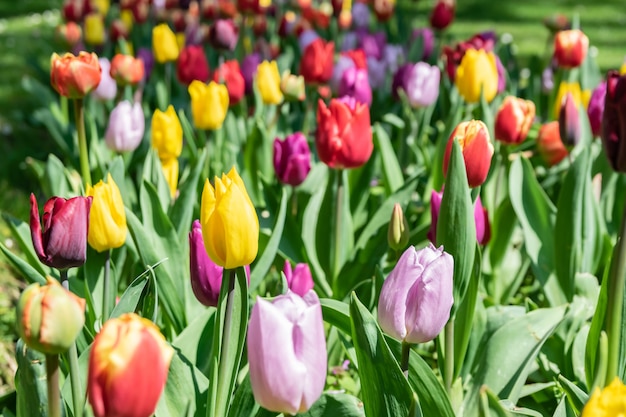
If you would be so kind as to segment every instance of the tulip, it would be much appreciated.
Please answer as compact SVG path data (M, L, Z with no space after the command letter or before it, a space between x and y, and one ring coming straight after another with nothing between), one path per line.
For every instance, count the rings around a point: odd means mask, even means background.
M349 58L353 61L354 65L357 69L363 69L367 70L367 57L362 49L354 49L341 52L341 56L344 56Z
M518 144L524 141L533 122L535 117L535 106L533 102L512 96L507 96L500 107L496 116L495 125L495 139L508 144Z
M486 101L491 102L496 95L498 90L498 75L495 56L492 52L485 52L484 50L468 49L462 59L456 73L455 83L460 94L467 103L477 103L480 99L481 91Z
M607 86L606 82L601 82L593 91L587 109L587 113L593 135L597 137L601 135L602 122L606 96Z
M581 89L580 84L576 82L570 83L564 81L560 83L559 88L556 95L554 105L554 116L558 119L562 105L567 94L570 93L574 102L577 106L586 105L583 97L583 93Z
M588 400L582 411L581 417L614 417L626 415L626 387L617 376L612 383L602 389L596 387L594 391Z
M56 37L62 41L66 45L70 48L79 43L82 38L82 28L75 22L69 21L56 27L55 33Z
M239 32L238 28L232 19L218 19L210 26L209 33L209 42L215 49L222 50L233 51L237 45Z
M538 151L548 166L552 166L562 161L568 154L568 152L560 138L559 127L559 121L554 121L544 124L539 130L537 140L537 145Z
M384 50L386 43L386 37L384 32L380 32L374 33L363 32L358 34L358 47L363 50L367 57L373 57L377 59L382 59L384 55Z
M29 347L45 354L59 354L68 350L73 344L76 338L82 329L85 321L85 301L61 286L56 280L48 277L46 285L41 286L37 283L30 284L20 296L16 309L17 327L19 335Z
M354 67L347 69L343 74L339 86L338 92L340 96L346 96L353 97L358 102L371 105L372 99L372 93L368 78L368 74L367 69L359 69Z
M455 0L438 0L434 7L432 11L429 19L431 27L438 30L444 30L451 24L454 19L455 15Z
M424 62L418 62L408 74L406 88L406 92L408 100L412 107L426 107L432 105L437 99L439 94L440 72L438 66L432 66Z
M370 12L369 8L367 4L357 2L357 3L353 4L351 14L352 12L352 22L355 28L360 29L367 29L369 25L370 17Z
M602 127L602 140L604 147L605 153L614 170L621 172L626 172L626 147L624 146L626 139L626 75L621 75L616 71L609 71L607 77L607 85L606 98L603 116Z
M107 175L107 183L100 181L94 186L87 185L86 194L93 198L90 216L90 225L88 235L88 241L90 246L99 252L105 251L122 246L125 242L128 229L127 228L125 210L120 191L110 174Z
M499 56L495 54L497 72L498 76L498 82L497 93L499 94L505 91L506 89L506 81L507 77L506 75L506 71L503 65Z
M207 82L209 78L209 66L203 47L199 45L187 45L181 52L177 64L177 77L180 82L188 86L192 81L197 80L203 82Z
M112 150L116 152L134 151L140 144L143 138L145 127L145 119L141 103L136 102L132 105L129 101L123 100L117 105L110 114L107 129L105 135L106 145Z
M391 72L395 72L406 60L404 49L401 45L387 44L382 48L382 58Z
M387 76L387 68L386 64L383 60L379 60L369 57L371 58L367 58L368 77L372 89L375 90L380 88L384 88Z
M349 57L344 55L340 55L337 61L334 65L333 70L329 84L333 91L338 92L341 79L343 75L346 70L351 68L355 68L355 64L353 60Z
M282 142L278 137L274 141L274 154L273 158L275 171L277 176L282 183L297 186L301 184L306 178L311 168L311 156L309 146L305 136L300 131L287 136Z
M176 36L167 24L163 23L154 27L152 33L152 42L154 57L157 62L163 63L177 60L179 55L179 49Z
M102 15L98 13L91 13L85 16L84 23L84 40L86 44L93 45L102 45L106 39L106 35L104 23L104 19Z
M98 61L102 71L101 75L101 79L96 89L93 91L92 95L96 98L100 100L110 100L114 99L117 93L117 84L115 80L111 77L110 72L111 62L106 58L99 58Z
M110 7L110 1L108 0L91 0L97 11L105 17Z
M283 271L289 290L302 297L304 297L309 291L313 289L314 284L309 266L305 263L297 263L293 269L289 261L285 260Z
M397 339L407 343L423 343L434 339L441 331L450 317L450 311L453 304L453 257L443 250L443 247L437 248L431 245L418 251L412 245L403 253L396 265L384 282L380 294L378 309L378 320L382 330Z
M392 82L392 96L397 99L399 98L399 90L406 92L409 78L412 75L415 64L411 63L407 63L399 67L397 71L394 74Z
M178 159L174 158L170 158L172 159L161 160L162 170L167 183L170 190L170 194L173 199L176 195L177 187L178 183L179 165Z
M188 88L191 99L192 114L195 127L199 129L207 129L216 130L221 128L227 114L229 101L228 90L224 85L211 82L207 85L199 81L193 81Z
M325 83L329 81L333 72L334 48L334 42L327 42L319 38L309 44L304 51L300 63L300 73L304 78L307 83Z
M556 33L554 41L554 57L559 67L568 69L578 67L582 64L586 57L589 44L589 39L583 32L578 29L571 30L564 30Z
M545 94L549 94L554 88L554 80L552 68L548 67L542 72L541 82L542 92Z
M476 232L476 236L477 242L481 245L485 245L489 242L491 235L490 225L487 210L482 205L480 197L479 195L474 203L474 217ZM443 189L440 193L433 190L431 194L431 224L426 237L434 244L436 244L436 235L438 218L440 210L441 202L443 198Z
M64 269L83 265L86 259L87 236L89 228L89 214L92 203L92 197L76 197L67 200L59 197L52 197L44 204L43 225L43 231L39 217L39 212L35 196L31 193L30 200L31 206L30 221L31 236L35 252L42 263L52 268Z
M132 26L132 19L131 22L131 27L121 19L116 19L111 22L109 30L109 38L113 43L117 43L121 39L127 40L129 37L129 31Z
M105 322L100 332L96 336L90 351L87 381L87 396L96 417L148 417L153 414L166 382L170 363L174 352L154 323L133 313L127 313Z
M205 245L210 258L217 264L228 269L232 269L252 263L256 257L258 249L259 223L255 209L249 197L243 181L234 167L228 174L223 174L221 179L215 176L215 186L212 186L207 178L204 186L201 203L201 219L202 229Z
M321 38L314 30L310 29L306 29L301 32L298 37L298 43L301 52L304 52L309 45Z
M395 6L395 0L373 0L372 7L377 18L379 22L385 22L390 19L394 12Z
M491 161L494 151L486 125L481 121L472 120L472 121L461 122L454 130L449 138L446 148L443 163L444 174L447 174L449 160L453 141L457 140L462 151L466 169L469 186L473 188L479 186L485 181L490 168Z
M282 75L280 85L281 92L282 92L286 101L301 101L305 100L306 96L304 76L298 75L290 74L289 70L285 70Z
M111 62L110 75L121 85L125 85L129 84L133 85L138 83L144 78L145 70L143 61L130 55L116 54Z
M559 132L561 139L566 147L567 148L572 148L580 141L581 135L579 115L578 108L571 93L567 93L562 103L559 115Z
M435 36L433 31L429 28L417 28L419 29L414 29L411 35L411 42L421 42L421 56L414 57L422 61L428 61L434 49L435 40Z
M230 60L223 63L213 74L213 82L221 84L226 84L229 102L227 105L236 105L244 97L245 91L245 81L242 74L237 60Z
M143 61L144 63L145 74L144 75L146 79L151 75L152 69L154 65L154 56L151 49L145 48L140 48L137 52L137 57Z
M182 152L183 140L183 131L177 114L173 106L170 104L165 112L156 109L153 115L151 123L151 137L152 147L156 149L158 155L161 160L166 160L178 158Z
M256 84L260 94L262 101L266 104L276 105L281 103L283 100L283 94L280 88L280 74L278 70L278 66L276 61L264 61L257 67Z
M320 396L325 385L327 369L327 354L324 327L319 299L314 291L310 291L302 297L290 291L269 301L259 298L252 309L247 338L250 381L255 400L265 409L292 415L307 411Z
M263 13L263 10L271 5L271 0L237 0L237 9L242 13L248 13L252 14Z
M388 243L390 248L396 251L404 249L408 243L409 239L409 227L405 216L399 203L395 203L393 209L391 219L388 228Z
M81 98L97 87L101 79L101 68L97 57L95 53L80 52L78 56L68 53L61 56L55 53L51 56L51 70L50 77L52 87L61 95L73 99Z
M240 71L244 80L245 86L245 94L249 94L253 92L253 86L254 78L258 66L262 61L260 53L253 53L248 55L243 59L241 64Z
M355 98L346 97L339 99L332 99L328 107L322 100L318 100L316 146L320 160L332 168L353 168L360 167L368 161L373 151L373 144L369 108L366 104L356 102Z

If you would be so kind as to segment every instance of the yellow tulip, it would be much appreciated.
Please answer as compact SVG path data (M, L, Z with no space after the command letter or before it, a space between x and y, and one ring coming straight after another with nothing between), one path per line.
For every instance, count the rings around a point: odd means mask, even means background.
M98 13L90 13L85 17L84 22L84 39L87 44L94 45L101 45L106 41L106 36L103 16Z
M178 48L180 52L183 48L184 49L186 42L186 36L184 32L177 32L176 35L176 40L178 47Z
M598 387L592 394L584 408L582 413L582 417L614 417L626 415L626 386L616 377L610 385L601 390Z
M216 177L214 186L212 186L207 178L204 186L201 203L201 220L203 238L207 252L212 261L225 268L232 269L252 263L256 257L258 252L259 222L255 209L249 197L242 179L241 179L234 166L228 174L223 174L221 179Z
M174 107L171 104L164 113L158 109L154 112L151 125L152 147L156 149L158 155L161 160L168 160L178 158L182 152L183 140L183 134L182 127Z
M626 62L622 64L620 68L620 75L625 75L626 73Z
M119 247L125 243L127 232L127 226L124 205L120 191L110 174L107 175L107 183L101 181L92 187L88 185L86 192L87 196L92 196L93 200L90 213L90 222L88 234L88 242L92 248L100 252Z
M152 43L155 60L160 63L163 63L177 60L179 53L179 49L176 36L167 24L163 23L158 25L153 28L152 37Z
M491 102L497 94L498 82L498 75L495 56L492 51L488 53L481 49L468 49L462 59L456 73L455 84L460 94L467 103L477 103L480 99L481 88L486 101Z
M229 105L229 97L227 87L222 84L218 84L212 81L208 85L195 79L189 86L188 89L191 99L192 116L195 127L199 129L207 129L216 130L221 128L226 116Z
M92 3L101 15L106 16L110 7L110 0L92 0Z
M171 197L174 198L177 190L179 169L179 164L178 159L174 158L173 159L165 160L161 161L163 173L168 184L169 185Z
M579 82L574 82L570 83L564 81L560 83L555 100L554 107L554 117L558 119L562 103L567 93L571 93L576 107L580 107L582 104L586 109L590 96L589 91L585 89L586 93L582 91Z
M256 75L256 84L262 99L265 104L271 104L275 105L280 104L283 100L283 94L281 91L281 80L276 61L264 61L258 65Z
M127 30L130 32L133 26L134 20L134 16L131 10L130 10L125 9L120 11L120 18L121 20L124 24Z

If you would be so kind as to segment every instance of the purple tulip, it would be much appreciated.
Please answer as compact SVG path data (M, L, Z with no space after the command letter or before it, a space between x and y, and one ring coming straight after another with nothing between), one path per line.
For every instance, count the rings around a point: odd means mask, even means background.
M434 339L441 331L450 317L450 311L453 304L453 266L454 262L452 256L443 251L443 247L437 248L431 245L418 251L412 245L405 251L383 284L378 305L378 319L380 326L383 331L399 340L409 343L423 343Z
M209 27L209 43L215 48L219 50L233 51L237 44L239 36L239 30L233 20L229 19L218 19Z
M298 39L299 46L301 51L304 51L307 47L309 45L313 42L320 37L314 30L310 29L303 31L300 35Z
M40 222L38 205L35 196L31 193L30 200L31 205L30 218L30 226L33 245L36 253L41 262L50 267L64 269L83 265L86 259L88 228L89 230L89 215L93 197L76 197L69 199L58 197L52 197L44 204L43 223L43 230Z
M144 80L147 80L149 78L154 65L155 59L154 61L154 56L151 49L147 48L140 48L137 52L137 57L143 61L144 65Z
M408 81L415 65L416 64L411 63L407 63L399 67L397 71L394 74L392 84L392 96L397 99L399 97L398 93L398 89L406 90L408 83Z
M141 103L137 102L133 104L125 100L120 102L112 111L109 117L108 125L105 136L106 143L109 148L116 152L133 151L139 146L143 138L145 127L145 119Z
M101 69L101 80L96 89L91 93L94 97L100 100L110 100L114 99L117 93L117 84L115 80L111 77L110 72L110 67L111 65L109 59L105 58L100 58L98 59Z
M370 82L371 88L374 90L384 87L386 79L387 73L387 67L386 63L382 60L378 60L370 57L367 60L368 77Z
M274 142L274 154L273 158L275 171L278 178L282 183L297 186L301 184L306 178L311 168L311 155L308 143L303 133L296 132L286 137L282 142L278 137Z
M581 137L580 118L578 108L575 102L572 94L568 92L563 99L559 113L559 131L562 142L567 147L573 147L580 141Z
M385 62L390 72L395 73L401 64L402 65L405 61L405 53L403 47L399 45L388 44L384 46L382 58Z
M475 202L474 207L474 218L476 229L476 234L477 242L481 245L485 245L489 242L491 235L490 225L487 210L482 205L480 197L478 197ZM437 224L442 198L443 200L443 191L439 192L433 190L431 194L431 225L426 237L434 244L436 244L436 236Z
M372 93L370 84L368 78L368 73L366 69L359 69L355 67L349 68L343 73L339 86L338 91L339 96L349 96L353 97L358 101L367 105L370 106L372 101Z
M354 60L348 56L340 55L337 60L333 68L333 72L331 78L329 82L331 88L334 92L338 92L342 77L345 71L350 68L354 68L355 66Z
M369 25L370 18L370 14L369 5L362 3L355 3L352 7L352 23L355 28L360 29L367 29Z
M358 48L363 49L367 57L373 57L377 59L381 59L383 57L383 53L386 42L386 37L384 32L379 32L372 34L365 31L358 31L359 38L358 41Z
M359 35L355 31L352 31L344 33L340 46L340 51L345 51L357 49L359 41ZM358 31L361 32L361 30Z
M593 91L588 105L587 112L592 132L594 136L600 136L601 134L602 123L607 87L606 82L601 82Z
M285 260L283 271L287 282L288 288L295 293L302 297L311 290L314 288L314 284L309 266L305 263L300 263L296 264L293 270L289 261Z
M405 88L408 99L412 107L426 107L432 104L437 100L439 94L440 74L440 69L436 66L432 66L424 62L417 62L408 74L407 80Z
M262 61L260 53L253 53L248 55L242 60L241 67L241 73L244 79L245 83L245 94L251 94L253 90L254 75L255 75L258 66Z
M421 57L411 57L423 61L427 61L430 57L434 49L435 38L433 30L427 27L425 28L420 28L413 30L411 37L411 42L418 42L421 38L422 48L422 53Z
M310 291L302 297L289 290L286 294L277 296L271 301L258 298L252 310L247 337L249 372L251 385L255 400L267 410L293 415L308 410L320 396L325 386L327 367L327 354L324 327L319 299L314 291Z

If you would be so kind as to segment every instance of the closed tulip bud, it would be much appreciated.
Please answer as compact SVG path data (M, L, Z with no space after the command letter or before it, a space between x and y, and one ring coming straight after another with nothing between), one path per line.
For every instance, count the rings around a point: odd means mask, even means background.
M490 225L487 210L483 207L479 195L474 204L474 218L476 230L476 237L478 244L485 245L489 242L491 235ZM434 244L436 244L436 235L438 218L443 197L443 191L439 192L433 190L431 194L431 200L430 204L431 208L431 224L426 237Z
M31 193L30 200L31 205L30 218L30 226L33 245L36 253L41 262L50 267L64 269L83 265L86 259L87 236L89 228L89 214L92 203L92 197L76 197L68 200L58 197L52 197L44 204L43 223L43 230L40 222L38 206L35 196Z
M149 78L153 68L155 59L154 60L154 55L151 49L147 48L140 48L137 52L137 57L143 61L144 63L145 74L145 78L147 79Z
M81 98L97 87L101 79L101 68L97 57L95 53L80 52L78 56L68 53L61 56L55 53L51 56L51 70L50 77L52 87L61 95L72 99Z
M70 48L77 44L82 38L82 29L76 22L68 21L69 22L60 25L56 27L55 33L56 37L62 41L66 46Z
M563 103L567 94L571 94L574 102L578 106L585 105L583 97L583 92L578 82L572 82L572 83L563 81L559 84L559 88L556 95L554 105L554 117L558 119L561 109Z
M144 78L144 65L143 61L130 55L120 54L116 54L113 58L111 62L110 75L115 79L118 84L123 85L131 84L132 85L136 84Z
M390 248L397 251L404 249L408 243L410 233L408 223L399 202L394 205L388 228L388 243Z
M429 106L436 102L439 94L440 74L440 69L436 66L432 66L424 62L417 62L408 74L405 87L408 100L412 107L416 108Z
M395 0L373 0L372 5L373 10L379 22L385 22L389 20L393 14L395 9Z
M183 84L188 85L195 80L202 82L207 82L210 75L209 65L203 48L201 45L187 45L181 52L177 64L177 79Z
M99 46L103 44L106 40L106 33L104 24L104 20L103 16L99 13L91 13L85 16L84 23L84 40L86 44Z
M340 99L332 99L328 107L322 100L318 101L316 141L316 147L320 160L332 168L353 168L360 167L368 161L373 151L373 143L369 107L365 104L356 102L354 98L345 97Z
M169 367L174 351L168 344L156 325L147 319L132 313L127 313L117 318L113 318L105 322L100 332L96 336L90 351L87 384L87 393L89 402L96 417L147 417L152 416L167 380Z
M154 27L152 33L152 42L154 57L157 62L163 63L177 60L179 55L179 49L176 36L167 24L163 23Z
M559 132L561 139L566 147L571 149L573 147L580 141L581 135L579 115L578 108L571 93L567 93L562 103L559 115Z
M145 127L145 119L141 103L137 102L133 104L125 100L118 103L110 114L107 129L105 135L105 139L107 147L116 152L121 152L134 151L140 144L143 138Z
M596 387L583 409L581 417L613 417L626 415L626 401L623 400L626 396L626 386L622 383L618 377L615 377L612 383L602 389Z
M237 45L239 34L239 30L233 20L229 19L218 19L210 26L209 33L209 43L215 48L219 50L233 51Z
M495 55L482 49L468 49L463 57L459 66L456 71L455 84L460 94L467 103L477 103L480 99L481 91L486 101L491 102L496 96L498 89L498 75Z
M223 174L221 178L215 177L215 186L211 185L207 178L204 186L201 203L201 221L204 240L208 255L215 263L228 269L232 269L252 263L257 256L259 233L259 221L254 207L249 197L243 181L234 167L228 174Z
M177 113L171 104L164 113L157 108L153 115L151 123L151 137L152 147L156 150L158 155L161 160L166 160L175 159L179 157L182 151L183 141L183 131Z
M110 100L114 99L117 93L117 84L115 80L111 77L110 72L111 62L106 58L99 58L98 60L102 71L101 75L101 79L96 89L92 91L92 96L100 100Z
M446 147L443 164L444 175L447 175L448 165L453 141L457 139L463 154L469 186L473 188L483 184L489 172L491 161L494 151L486 125L481 121L472 120L460 123L451 134Z
M329 81L333 73L334 49L334 43L330 42L326 43L322 38L317 38L308 45L304 50L300 63L300 73L304 78L306 83L325 83Z
M601 135L602 126L602 122L605 104L607 85L605 81L602 81L593 91L587 109L587 113L591 129L593 135L597 137Z
M604 147L605 153L614 170L621 172L626 172L626 75L621 75L616 71L609 71L607 78L607 86L605 106L603 115L602 130L602 140Z
M338 92L339 96L346 96L353 97L358 102L371 105L372 99L372 93L368 77L367 69L361 69L354 67L352 67L345 70L339 83Z
M93 197L90 218L90 225L88 235L88 239L89 245L97 251L101 252L120 247L125 243L127 232L126 216L124 206L119 188L109 173L107 176L107 184L101 180L93 187L88 185L86 191L87 196Z
M568 152L560 138L559 127L559 121L554 121L544 124L539 130L536 144L539 153L548 166L552 166L562 161L568 154Z
M173 159L161 160L163 174L169 187L171 196L173 199L176 195L178 183L179 165L178 159L172 158Z
M518 144L524 141L533 122L535 117L535 106L533 102L512 96L507 96L497 112L495 123L495 139L508 144Z
M310 291L302 297L289 290L286 294L277 296L271 301L258 298L252 310L247 337L250 382L255 400L265 409L292 415L307 411L321 395L325 385L327 368L327 354L324 327L320 302L314 291Z
M227 114L229 101L228 91L225 85L215 83L213 81L207 85L199 81L193 81L188 88L191 99L191 103L194 126L199 129L207 129L216 130L221 128Z
M446 29L450 25L454 19L455 15L455 8L456 4L455 0L438 0L433 8L429 19L431 27L435 29L442 30Z
M280 84L280 88L284 96L285 100L290 101L302 101L306 98L306 94L304 76L291 74L289 70L283 72Z
M378 307L378 319L381 329L386 333L401 341L409 343L423 343L434 339L441 331L448 321L453 303L453 257L443 250L443 247L437 248L431 245L418 251L412 245L405 251L390 274L385 280L381 289Z
M578 29L571 30L564 30L556 33L554 43L554 57L559 67L568 69L579 67L584 61L586 57L589 44L589 39L583 32Z
M213 75L213 82L220 84L225 84L227 89L229 103L227 105L233 106L240 102L245 94L245 82L239 64L237 60L230 60L225 62L217 68Z
M278 178L282 183L297 186L301 184L306 178L311 168L311 156L309 146L306 137L299 131L288 136L282 141L278 137L274 141L274 150L273 159L275 171Z
M41 286L37 283L31 284L24 290L19 299L16 312L17 322L17 327L19 335L29 347L43 353L50 354L59 354L68 350L82 329L84 322L85 300L78 297L64 288L55 280L47 277L47 285Z
M305 263L297 263L293 269L289 261L285 259L283 270L289 290L302 297L304 297L309 291L313 289L314 284L309 266Z
M258 65L262 62L261 55L258 53L253 53L246 56L242 61L240 69L245 85L245 94L250 94L253 90L254 75L255 76Z
M280 74L278 70L278 66L276 61L264 61L257 67L256 80L256 84L262 100L266 104L270 104L275 105L280 104L283 100L283 94L280 88Z

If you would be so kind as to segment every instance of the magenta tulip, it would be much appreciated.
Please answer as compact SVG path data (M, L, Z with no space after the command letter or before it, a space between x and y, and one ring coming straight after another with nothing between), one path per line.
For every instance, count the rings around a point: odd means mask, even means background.
M299 295L304 296L308 291L313 289L314 284L309 266L305 263L299 263L292 269L290 262L286 259L283 270L287 283L289 289Z
M274 150L273 159L275 171L278 178L282 183L297 186L301 184L306 178L311 168L311 155L309 146L305 136L300 131L287 136L283 141L276 137L274 144Z
M344 71L340 80L338 90L338 96L347 96L352 97L357 101L371 106L372 98L372 93L368 77L368 73L367 69L360 69L352 66Z
M489 242L491 235L490 225L487 210L482 205L480 197L478 197L475 202L474 207L474 218L476 229L476 234L477 242L481 245L485 245ZM443 200L443 191L440 192L432 191L431 196L431 225L427 235L428 239L434 244L436 244L436 234L437 224L442 198Z
M588 105L587 112L592 132L596 137L601 135L602 122L607 88L607 82L601 82L593 91Z

